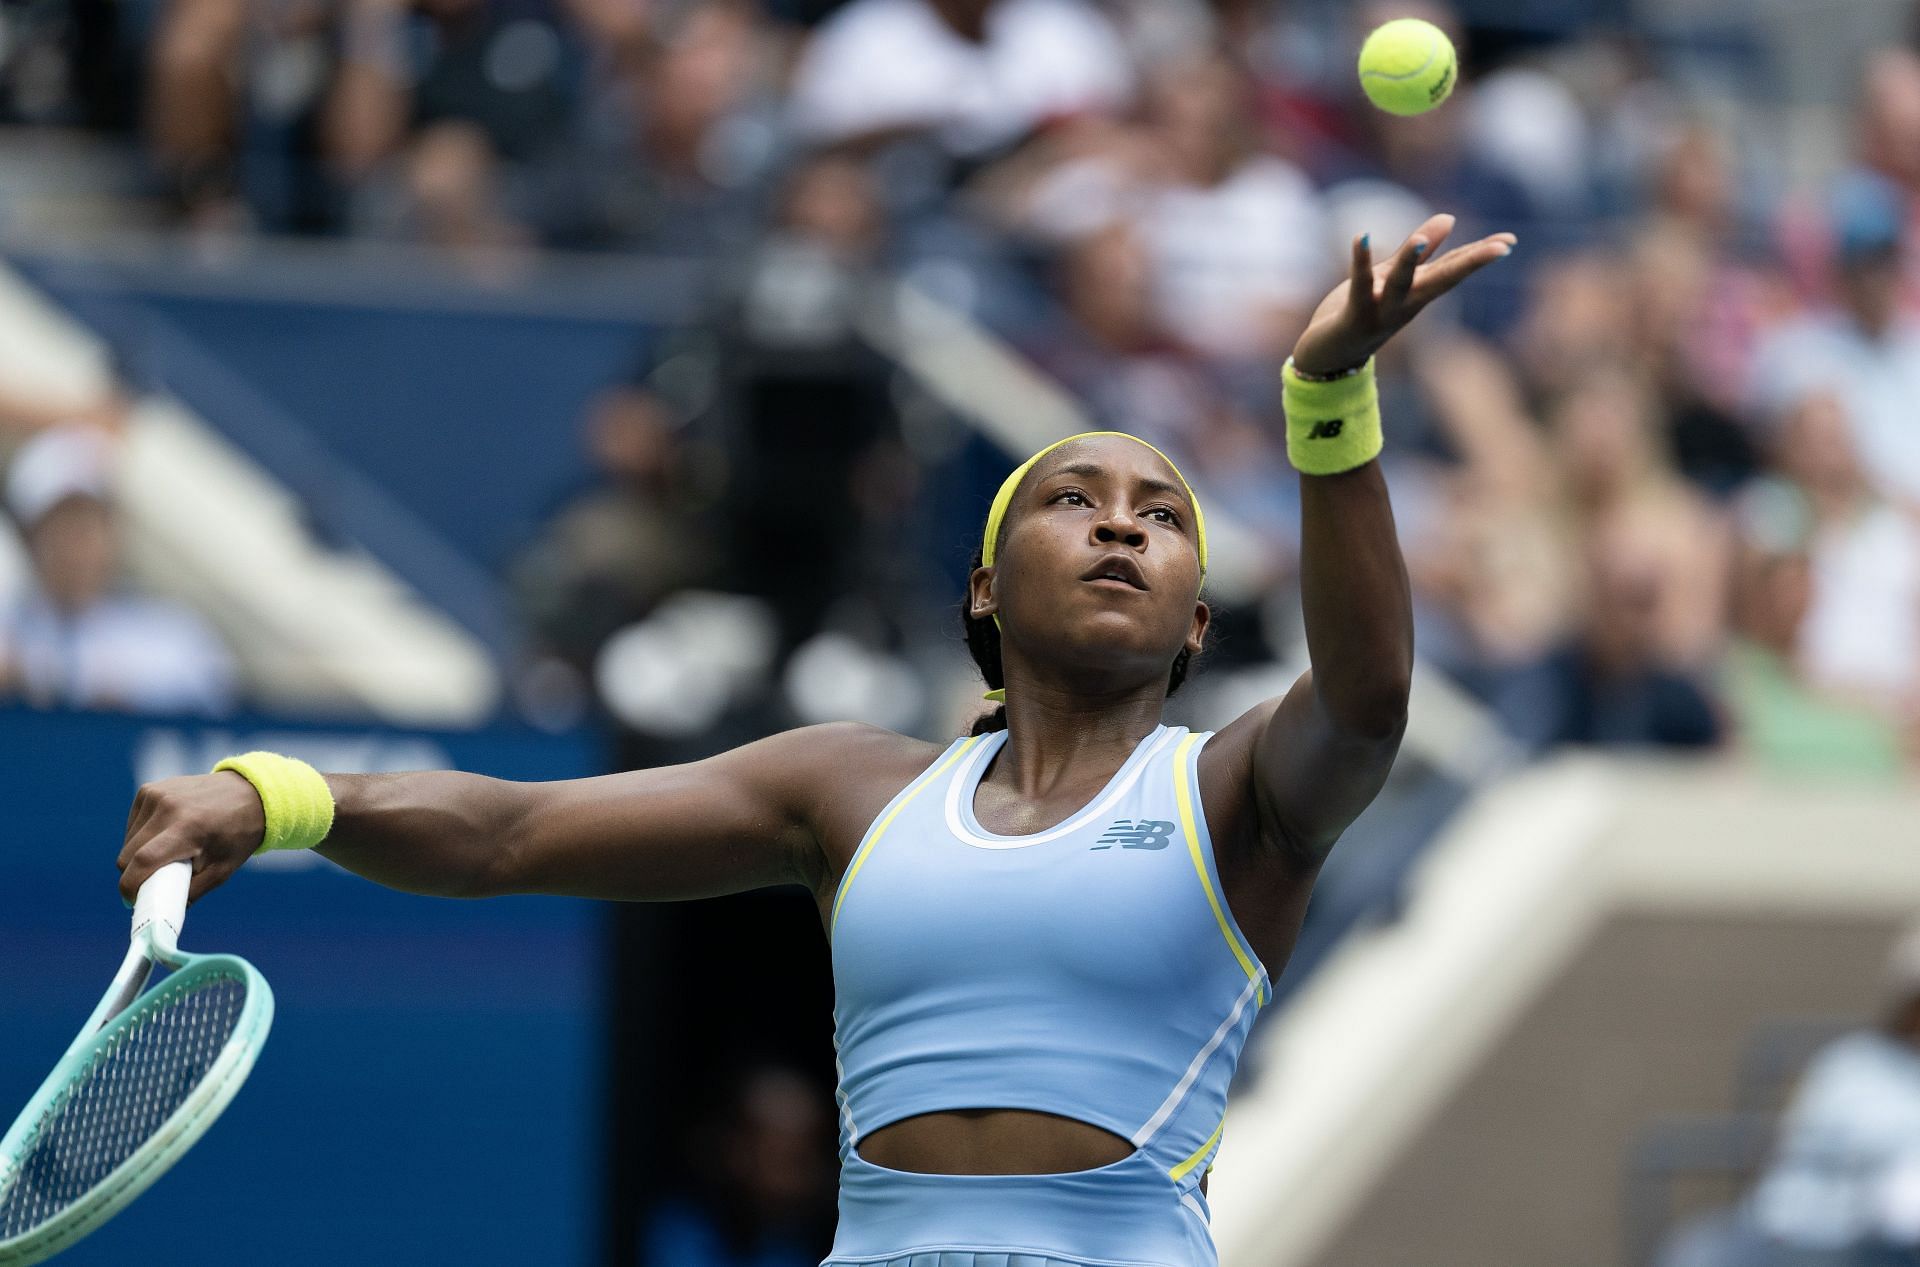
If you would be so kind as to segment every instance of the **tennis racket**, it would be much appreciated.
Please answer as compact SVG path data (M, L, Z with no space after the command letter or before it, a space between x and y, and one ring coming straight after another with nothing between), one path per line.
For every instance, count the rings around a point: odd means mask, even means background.
M177 949L192 873L190 862L167 864L144 883L136 896L130 948L113 982L70 1047L0 1143L0 1267L26 1267L68 1248L118 1212L173 1165L212 1124L243 1083L270 1029L274 1003L267 983L252 965L232 955L192 955ZM142 995L155 962L172 970L158 986Z

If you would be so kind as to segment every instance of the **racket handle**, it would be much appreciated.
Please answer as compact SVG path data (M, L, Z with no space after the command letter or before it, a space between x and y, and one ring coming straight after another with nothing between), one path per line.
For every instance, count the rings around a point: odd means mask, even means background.
M192 875L192 863L184 860L165 865L146 880L137 893L133 912L132 935L135 940L145 936L149 944L165 955L175 952L180 931L183 927Z

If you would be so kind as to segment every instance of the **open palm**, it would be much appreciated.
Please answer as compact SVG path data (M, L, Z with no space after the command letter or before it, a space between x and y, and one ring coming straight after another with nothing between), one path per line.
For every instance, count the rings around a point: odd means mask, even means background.
M1307 375L1330 375L1361 365L1426 306L1480 269L1511 252L1518 239L1511 233L1498 233L1435 256L1435 252L1454 227L1455 216L1442 213L1429 218L1384 262L1374 265L1367 236L1354 239L1349 278L1321 303L1294 347L1294 368Z

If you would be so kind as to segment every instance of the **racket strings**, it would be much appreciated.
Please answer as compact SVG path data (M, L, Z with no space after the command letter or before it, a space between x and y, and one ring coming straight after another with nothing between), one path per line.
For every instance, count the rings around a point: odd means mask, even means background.
M51 1106L26 1149L12 1183L0 1190L0 1244L40 1225L83 1198L160 1130L205 1078L235 1030L247 997L247 983L238 976L211 976L140 1011L118 1030L76 1076L67 1094Z

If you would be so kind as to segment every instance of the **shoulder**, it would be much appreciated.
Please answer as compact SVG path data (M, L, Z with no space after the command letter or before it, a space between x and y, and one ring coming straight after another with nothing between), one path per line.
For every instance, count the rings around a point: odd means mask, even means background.
M812 778L831 774L838 778L872 772L886 774L902 769L916 774L945 750L945 745L910 737L873 725L855 722L834 722L796 728L773 735L739 751L757 750L796 776Z
M825 866L814 878L816 893L827 879L841 875L871 823L895 797L927 771L950 745L920 740L863 723L831 723L792 730L762 741L779 770L778 777L799 813L810 825Z
M1795 1102L1800 1114L1817 1113L1839 1101L1849 1102L1863 1091L1885 1093L1890 1084L1920 1088L1920 1061L1910 1049L1875 1031L1863 1030L1840 1037L1823 1048L1810 1062L1803 1075Z
M911 737L878 726L856 722L836 722L805 728L803 732L815 743L853 760L869 761L884 765L900 765L922 768L937 757L950 745Z

